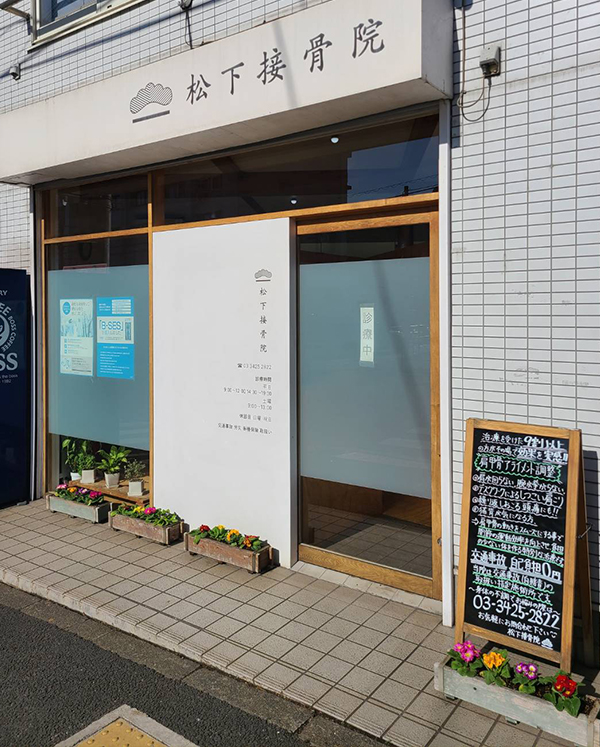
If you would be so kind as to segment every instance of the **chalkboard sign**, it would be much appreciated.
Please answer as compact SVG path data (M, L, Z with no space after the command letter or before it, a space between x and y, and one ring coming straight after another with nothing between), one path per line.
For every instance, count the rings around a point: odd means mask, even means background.
M466 631L549 660L565 663L571 655L577 517L581 462L581 435L579 431L469 419L467 426L457 621L457 637Z

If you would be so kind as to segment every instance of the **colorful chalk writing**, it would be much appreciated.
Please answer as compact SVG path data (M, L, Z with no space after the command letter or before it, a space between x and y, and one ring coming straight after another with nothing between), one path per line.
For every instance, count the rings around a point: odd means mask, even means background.
M569 441L564 439L475 428L473 434L473 463L470 490L469 535L466 579L465 622L522 641L558 652L561 642L567 483Z

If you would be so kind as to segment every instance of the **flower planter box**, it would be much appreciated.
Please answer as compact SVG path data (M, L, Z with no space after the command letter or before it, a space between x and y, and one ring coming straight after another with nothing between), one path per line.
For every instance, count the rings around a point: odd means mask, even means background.
M192 554L196 554L212 558L215 560L242 568L252 573L259 573L269 566L271 558L271 549L269 545L265 545L260 551L254 552L220 542L207 538L200 539L196 545L193 538L187 531L184 536L185 549Z
M434 685L436 690L444 693L449 699L460 699L477 705L504 716L510 721L523 723L542 730L582 747L600 747L600 722L597 718L600 707L600 700L594 698L594 705L588 715L581 714L576 718L563 711L559 712L552 703L540 698L503 687L488 685L479 677L462 676L450 667L450 658L446 656L445 660L434 665Z
M57 496L48 494L46 497L46 507L52 512L58 512L83 519L95 523L101 523L107 521L110 509L110 504L106 502L98 505L89 506L79 502L66 500Z
M120 514L109 516L109 526L113 529L130 533L140 537L146 538L161 544L168 545L180 539L181 535L181 523L169 526L157 526L146 522L142 520Z

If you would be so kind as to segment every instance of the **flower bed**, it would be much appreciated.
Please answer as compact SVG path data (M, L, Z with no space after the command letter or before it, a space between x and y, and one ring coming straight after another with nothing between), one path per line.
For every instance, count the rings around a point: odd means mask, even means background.
M591 705L577 693L579 686L567 673L560 670L554 675L547 677L540 677L538 667L534 663L520 662L513 669L510 664L506 650L494 650L483 654L469 641L456 644L448 654L452 668L462 676L472 677L481 676L487 685L496 685L508 688L544 699L552 703L558 711L564 711L574 717L578 716L580 712L589 712Z
M234 529L227 529L221 524L211 528L203 524L199 528L185 534L184 538L186 550L193 554L198 554L210 557L220 562L231 564L245 569L253 573L261 572L269 565L271 558L271 547L256 535L245 535Z
M71 487L63 483L58 485L54 492L46 495L46 506L50 511L63 513L97 523L107 521L110 505L101 492L79 487Z
M451 698L459 698L504 715L507 719L528 724L582 746L597 745L600 735L599 724L596 720L600 706L600 700L580 695L578 691L579 685L565 672L560 671L549 677L540 677L537 665L530 662L520 662L512 668L506 650L494 650L483 654L469 641L455 645L443 662L435 665L435 688Z
M109 521L110 527L116 530L129 532L137 536L147 538L153 541L168 545L180 539L182 530L182 520L177 514L169 510L152 507L132 506L121 504L110 512Z

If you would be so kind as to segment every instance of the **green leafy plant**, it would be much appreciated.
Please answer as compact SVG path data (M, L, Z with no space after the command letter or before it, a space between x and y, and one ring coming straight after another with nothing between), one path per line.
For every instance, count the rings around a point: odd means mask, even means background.
M508 652L504 649L483 654L482 659L485 668L481 674L486 684L495 685L502 687L506 686L512 678L513 672L508 660Z
M517 685L519 691L529 694L534 694L538 686L538 667L532 663L521 662L515 666L515 670L512 682Z
M190 531L190 535L193 539L194 543L198 544L200 540L206 538L255 552L259 551L266 545L257 535L245 535L234 529L228 529L222 525L217 525L211 529L208 525L201 525L198 529Z
M131 451L132 450L112 445L110 451L100 450L99 449L98 454L101 458L98 464L98 468L107 474L114 474L120 471L121 467L128 462L127 458Z
M154 507L133 506L121 504L111 512L111 516L122 515L137 519L156 526L172 526L181 522L181 518L175 513L167 509L162 509Z
M130 481L141 481L146 474L147 470L146 465L142 462L138 460L131 460L126 464L125 469L125 478Z
M543 695L544 699L551 701L558 711L565 711L576 718L582 708L582 700L578 693L579 684L571 679L568 673L561 670L556 675L547 677L539 678L540 685L551 685L551 690Z
M84 470L88 470L95 469L96 465L96 460L95 456L91 453L81 453L78 457L77 466L78 464L78 472L82 472Z
M81 503L90 506L99 505L105 502L105 497L100 491L94 491L81 487L69 487L67 484L63 483L58 485L54 492L55 495L65 500Z
M80 472L82 468L87 470L87 467L82 467L81 463L84 458L93 457L87 440L82 440L69 437L62 440L62 444L65 454L65 463L73 472Z
M62 447L65 453L65 464L75 472L77 468L77 463L76 461L79 449L79 440L72 438L65 438L62 442Z

